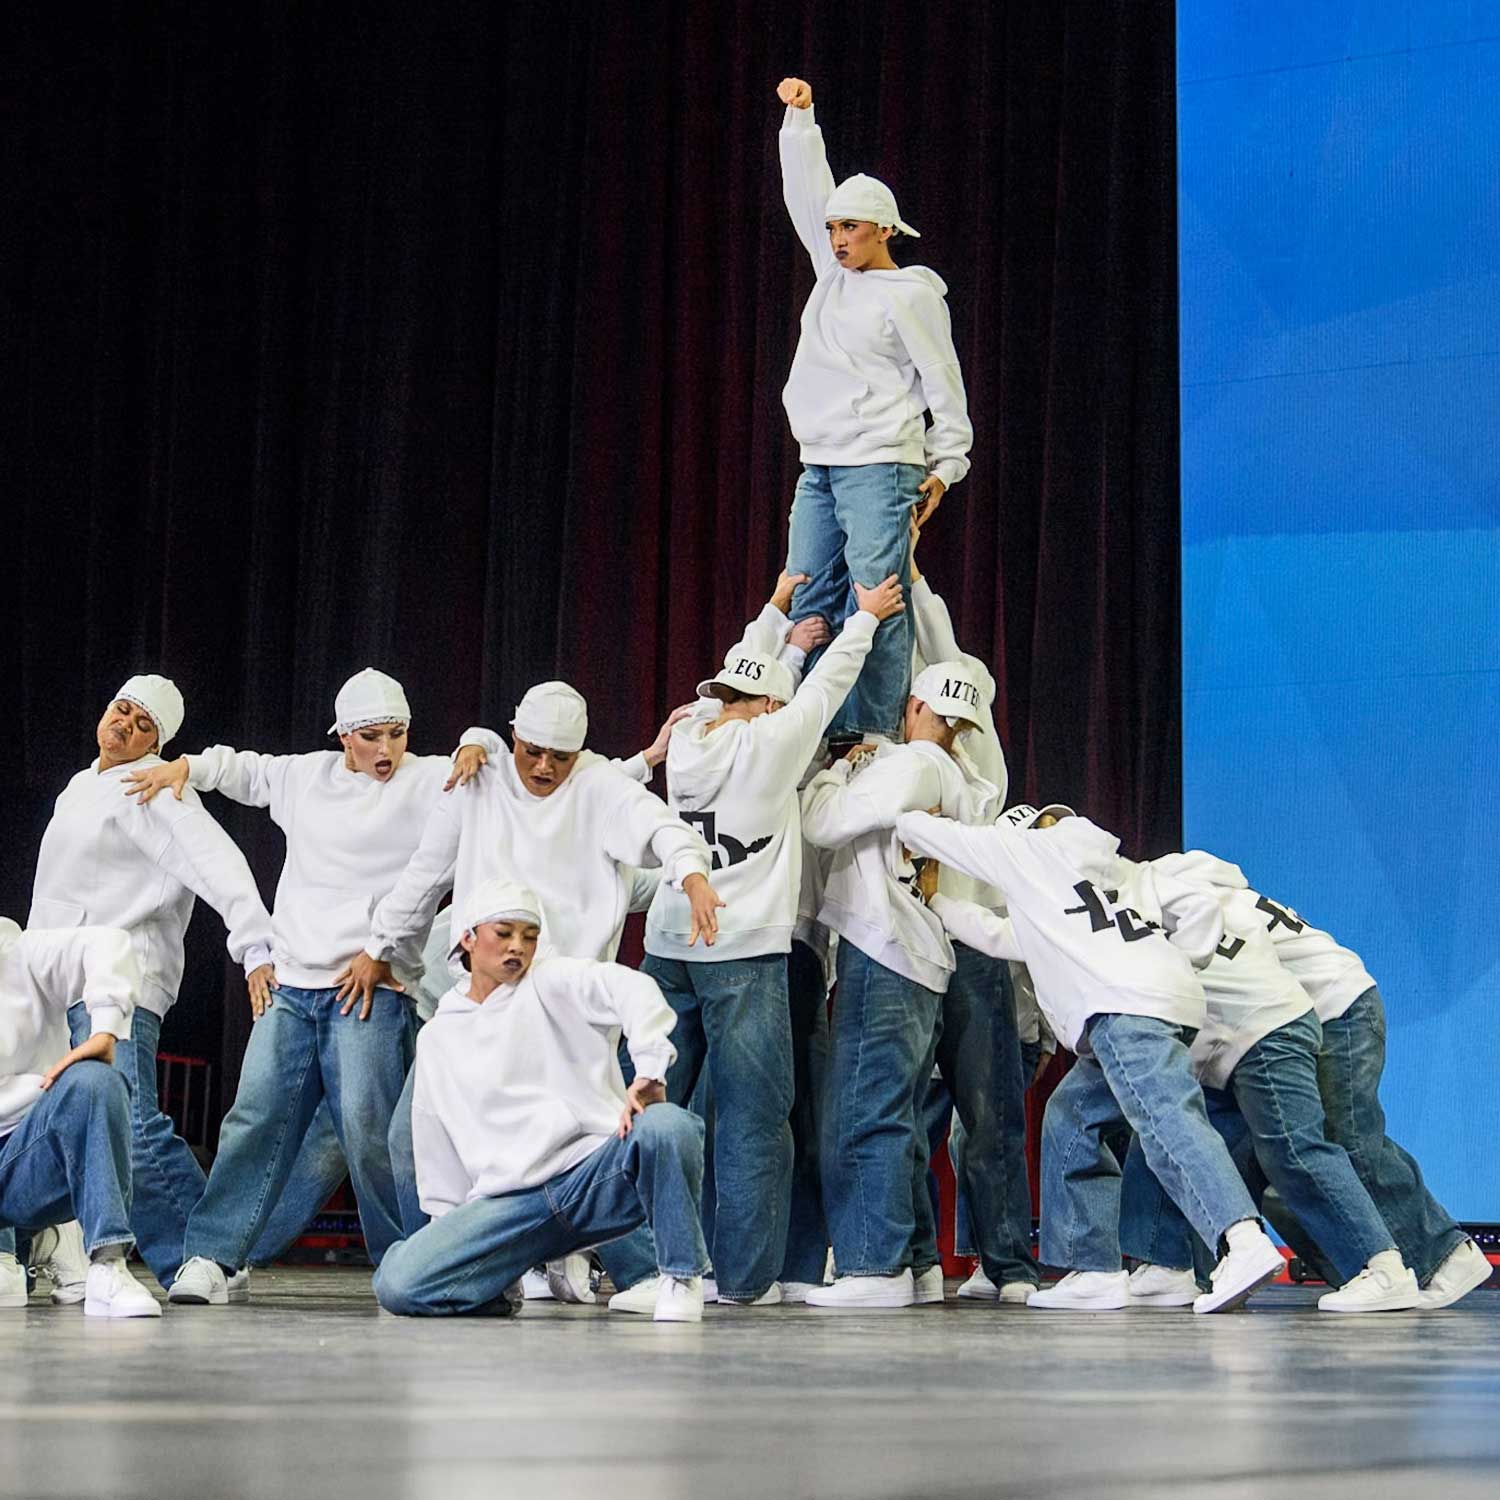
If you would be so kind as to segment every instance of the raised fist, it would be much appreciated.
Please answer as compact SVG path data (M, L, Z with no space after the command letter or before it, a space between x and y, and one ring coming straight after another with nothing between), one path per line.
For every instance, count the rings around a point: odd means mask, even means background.
M777 88L777 95L783 104L800 109L806 109L813 103L811 86L805 81L794 77L783 78Z

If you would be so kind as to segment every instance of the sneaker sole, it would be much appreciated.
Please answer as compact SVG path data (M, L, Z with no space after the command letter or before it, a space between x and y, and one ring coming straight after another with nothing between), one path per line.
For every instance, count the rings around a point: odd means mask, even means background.
M216 1295L212 1294L204 1295L193 1293L180 1294L173 1288L168 1293L168 1302L175 1306L219 1306L228 1305L230 1299L227 1294Z
M829 1311L876 1309L896 1309L918 1305L913 1297L898 1298L885 1297L856 1301L825 1302L816 1300L810 1295L805 1305Z
M1319 1301L1318 1311L1334 1315L1352 1315L1366 1313L1397 1312L1418 1310L1420 1306L1420 1293L1415 1300L1409 1297L1385 1300L1348 1307L1324 1306L1322 1300Z
M75 1290L61 1291L54 1289L50 1294L50 1300L53 1305L62 1306L76 1305L86 1300L86 1291L80 1287Z
M1056 1301L1041 1302L1028 1299L1027 1308L1045 1311L1108 1311L1125 1310L1129 1305L1129 1299L1125 1297L1120 1298Z
M685 1315L665 1315L658 1313L653 1315L653 1321L658 1323L677 1324L700 1324L703 1320L701 1314L689 1316Z
M161 1305L153 1301L149 1312L145 1307L129 1311L115 1311L108 1305L92 1302L84 1298L84 1316L111 1319L122 1319L162 1317Z
M23 1309L29 1304L29 1295L25 1293L8 1293L0 1297L0 1309Z
M1130 1295L1129 1306L1133 1308L1154 1309L1170 1309L1192 1306L1198 1293L1163 1293L1140 1296Z
M1256 1292L1276 1278L1284 1267L1285 1261L1277 1254L1277 1264L1266 1268L1262 1274L1223 1301L1207 1307L1198 1305L1213 1294L1205 1294L1193 1302L1193 1311L1199 1315L1213 1315L1238 1309Z
M957 1298L961 1300L969 1300L993 1302L998 1302L1000 1298L998 1292L967 1291L961 1288L956 1293Z

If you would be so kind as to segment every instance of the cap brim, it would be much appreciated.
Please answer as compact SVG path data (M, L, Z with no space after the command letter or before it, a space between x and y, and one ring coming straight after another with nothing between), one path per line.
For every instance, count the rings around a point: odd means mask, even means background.
M897 229L905 236L912 238L920 238L921 236L919 232L909 225L898 219L893 227Z

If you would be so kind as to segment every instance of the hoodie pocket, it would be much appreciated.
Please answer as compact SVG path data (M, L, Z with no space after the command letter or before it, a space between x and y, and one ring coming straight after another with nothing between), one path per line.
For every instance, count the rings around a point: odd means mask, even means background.
M70 903L48 898L36 898L31 905L27 926L32 929L45 928L75 928L86 924L86 912L84 908Z

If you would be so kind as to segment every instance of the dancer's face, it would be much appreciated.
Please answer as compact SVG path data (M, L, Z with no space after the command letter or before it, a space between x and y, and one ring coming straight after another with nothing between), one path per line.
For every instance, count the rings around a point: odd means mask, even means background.
M828 221L827 227L832 250L840 265L850 270L864 270L873 262L886 260L886 244L893 231L888 227L883 229L872 222L851 220Z
M564 751L533 744L517 739L514 745L514 760L518 775L526 789L539 798L549 796L562 786L577 762L578 751Z
M536 924L507 919L480 924L472 933L462 935L461 945L469 956L470 971L494 985L516 984L524 977L533 962L539 937L539 928Z
M406 751L408 732L407 726L395 721L362 727L339 736L345 751L345 764L348 769L368 775L379 781L386 781L393 775Z
M156 749L158 737L155 724L143 708L125 699L116 699L106 710L97 727L96 736L102 768L133 762Z

